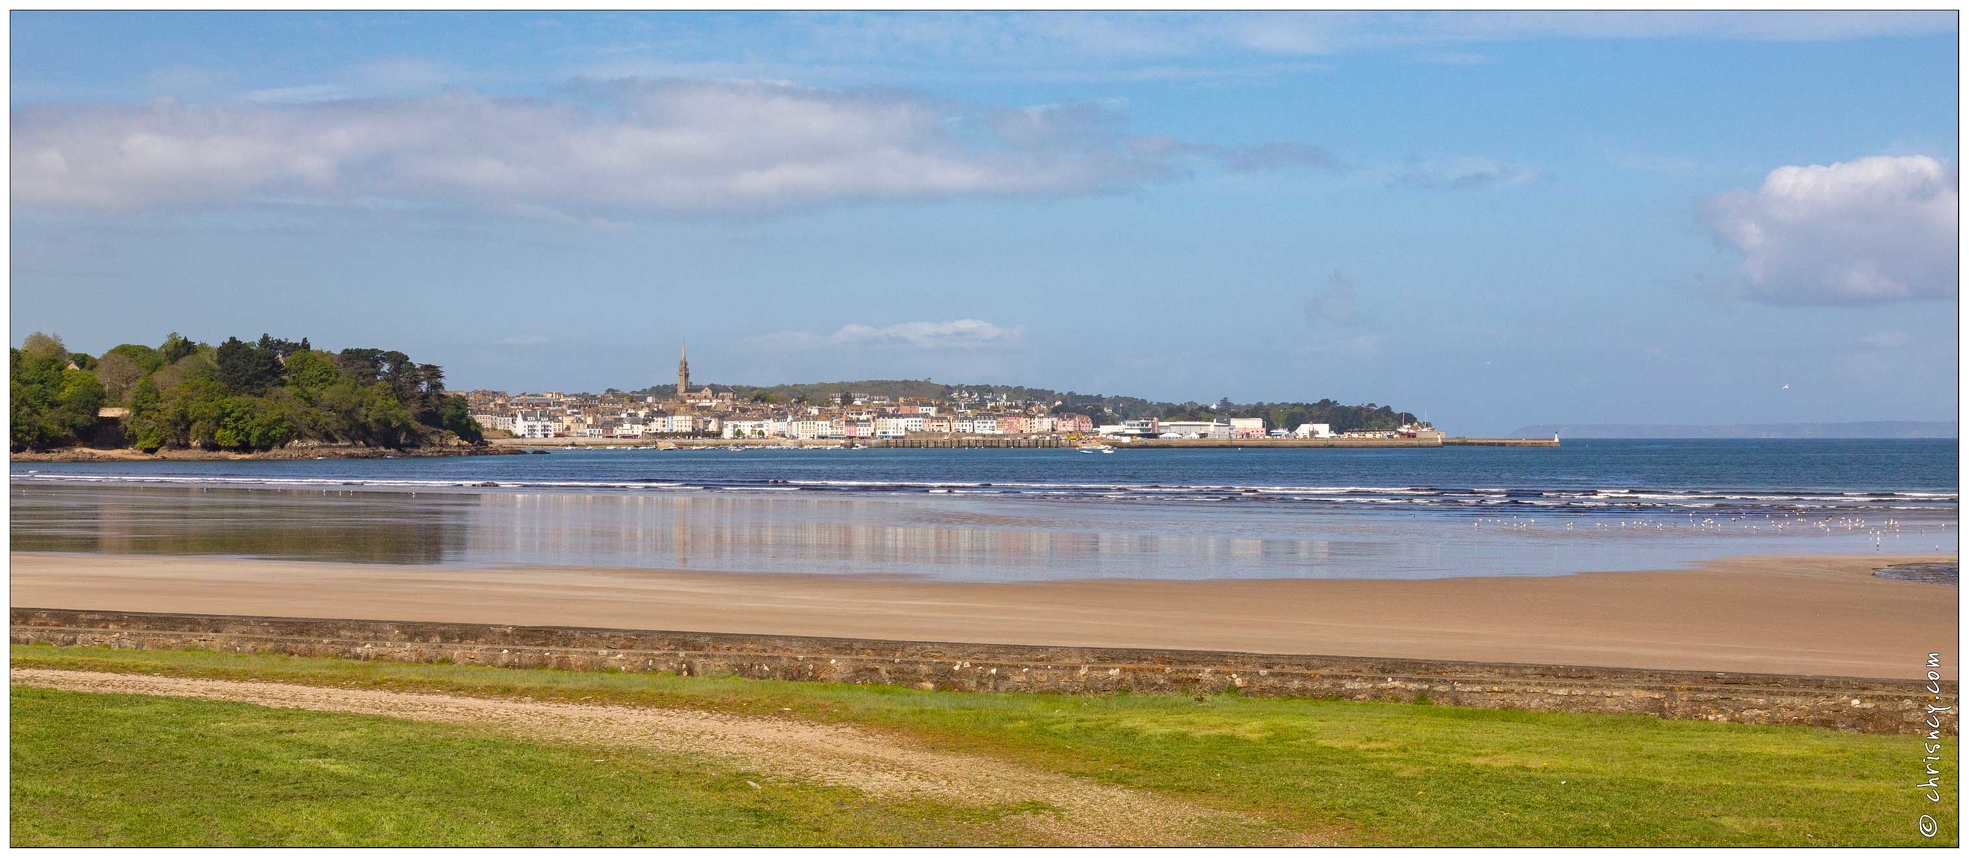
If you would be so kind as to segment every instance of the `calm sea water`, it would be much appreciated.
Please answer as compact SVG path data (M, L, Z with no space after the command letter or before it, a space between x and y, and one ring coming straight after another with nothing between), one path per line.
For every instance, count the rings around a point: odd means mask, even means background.
M38 465L12 468L12 545L15 550L186 554L448 565L541 564L916 576L965 580L1027 580L1099 577L1420 577L1551 574L1661 568L1735 553L1955 553L1958 448L1954 441L1581 441L1556 449L1468 448L1364 450L1123 450L1109 456L1066 450L569 450L543 455L432 459Z

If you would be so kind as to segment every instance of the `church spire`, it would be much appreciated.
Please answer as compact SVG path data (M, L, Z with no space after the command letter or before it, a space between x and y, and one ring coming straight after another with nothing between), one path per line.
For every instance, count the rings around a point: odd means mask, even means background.
M687 395L689 383L689 366L687 358L687 348L680 341L680 358L677 376L677 395L680 399Z

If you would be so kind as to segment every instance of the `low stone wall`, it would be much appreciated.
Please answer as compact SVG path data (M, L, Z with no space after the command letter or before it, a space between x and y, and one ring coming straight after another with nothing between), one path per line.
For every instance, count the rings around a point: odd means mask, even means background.
M1059 693L1205 694L1235 689L1249 695L1431 703L1488 708L1632 714L1738 723L1804 725L1877 733L1927 733L1927 705L1955 706L1957 683L1942 682L1937 700L1922 682L1222 652L969 644L598 629L126 613L17 608L11 611L11 642L138 649L187 649L591 671L668 672L683 676L720 676L905 686L942 690ZM1940 719L1947 734L1957 733L1952 711Z

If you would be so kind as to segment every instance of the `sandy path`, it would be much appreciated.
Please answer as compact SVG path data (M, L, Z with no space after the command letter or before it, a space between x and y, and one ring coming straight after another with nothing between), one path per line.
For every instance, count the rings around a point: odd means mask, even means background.
M688 710L578 704L85 671L13 669L13 684L93 693L121 693L240 702L271 707L362 714L497 728L534 740L709 755L758 773L845 786L890 801L924 799L959 805L995 805L1039 801L1058 809L1059 815L1033 814L1019 819L1038 839L1075 845L1194 844L1202 828L1240 822L1232 815L1133 790L1025 768L1005 762L926 749L899 738L850 727Z
M1940 652L1952 679L1956 658L1958 587L1875 579L1870 570L1886 563L1936 560L1930 556L1740 557L1688 570L1432 580L1103 580L988 584L650 570L540 567L479 569L243 560L213 557L13 553L11 557L11 605L58 609L556 626L983 643L1184 649L1887 678L1919 678L1928 652Z

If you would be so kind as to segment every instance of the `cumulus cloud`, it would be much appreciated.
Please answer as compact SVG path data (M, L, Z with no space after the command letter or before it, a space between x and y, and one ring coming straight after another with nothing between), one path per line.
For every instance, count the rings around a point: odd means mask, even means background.
M880 327L848 323L829 335L803 331L785 331L751 338L752 342L784 348L908 346L924 350L1001 348L1016 345L1023 335L1023 326L1006 327L975 319L962 319L948 322L909 322Z
M1508 187L1525 184L1537 179L1537 170L1480 157L1464 157L1449 160L1431 161L1411 160L1395 180L1397 184L1425 188L1451 190Z
M1749 299L1776 305L1862 305L1914 300L1951 300L1957 295L1957 174L1954 168L1926 156L1878 156L1827 165L1787 166L1772 171L1757 190L1736 189L1711 198L1703 208L1708 225L1719 242L1743 254L1744 260L1735 285Z
M1199 157L1222 169L1262 169L1319 160L1318 150L1282 143L1250 148L1141 146L1124 132L1125 118L1101 105L1077 104L1020 109L973 109L905 91L820 89L761 81L623 81L588 85L568 100L497 98L464 90L419 97L307 101L313 90L260 93L254 102L194 106L164 100L140 105L30 105L13 111L12 159L13 203L28 206L113 210L236 203L268 198L334 200L397 198L514 211L588 213L769 211L846 200L911 200L976 195L1066 195L1118 190L1180 175Z

